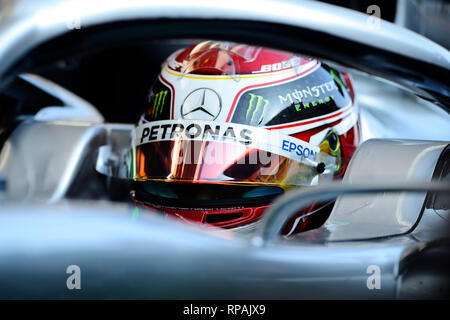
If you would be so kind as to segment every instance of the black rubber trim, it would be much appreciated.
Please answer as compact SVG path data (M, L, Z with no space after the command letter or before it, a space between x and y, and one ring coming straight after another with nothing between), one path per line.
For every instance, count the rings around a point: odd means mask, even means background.
M165 198L152 195L144 190L139 182L132 181L131 184L131 188L135 193L134 198L138 201L151 204L152 205L176 208L188 208L193 209L206 208L210 209L229 208L242 208L256 206L264 206L269 204L281 194L266 196L249 198L229 199L199 200Z

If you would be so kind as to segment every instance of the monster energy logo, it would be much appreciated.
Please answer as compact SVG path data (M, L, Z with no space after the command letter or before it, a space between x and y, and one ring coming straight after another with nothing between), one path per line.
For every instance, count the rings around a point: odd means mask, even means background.
M159 115L162 113L164 106L165 99L167 95L168 91L169 90L164 90L159 92L155 95L155 96L152 114L153 117L155 118Z
M251 125L255 119L258 112L261 108L262 105L262 111L258 119L257 124L261 124L262 121L265 114L266 109L269 103L269 99L264 99L263 96L257 95L250 93L249 92L250 97L249 104L246 113L246 120L248 120Z
M333 78L338 84L343 91L345 87L340 78L333 70L330 70L330 73Z

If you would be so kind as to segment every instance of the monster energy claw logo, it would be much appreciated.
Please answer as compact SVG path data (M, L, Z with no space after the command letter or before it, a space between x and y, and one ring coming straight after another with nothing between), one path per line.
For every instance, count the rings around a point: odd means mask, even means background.
M343 91L345 87L338 75L332 70L330 70L330 73L333 78L340 87Z
M264 117L266 109L269 103L269 100L264 98L263 96L257 95L250 93L249 92L250 97L249 104L246 113L246 120L248 120L251 125L255 119L256 121L257 115L259 110L262 109L262 110L258 119L257 123L260 125Z
M154 103L152 111L152 116L155 118L162 113L164 106L165 101L168 91L169 90L165 90L158 92L155 96Z

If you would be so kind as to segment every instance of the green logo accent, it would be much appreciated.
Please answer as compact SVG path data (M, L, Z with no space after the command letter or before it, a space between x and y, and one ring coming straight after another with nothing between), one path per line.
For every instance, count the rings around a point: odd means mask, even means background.
M334 96L327 96L327 97L310 102L296 105L295 106L296 111L301 111L311 107L314 107L318 105L326 103L334 99ZM303 110L302 108L303 105Z
M250 99L248 107L246 113L246 120L248 120L251 125L255 119L255 117L257 113L261 107L262 103L264 103L261 114L259 118L257 123L260 124L262 121L265 114L266 109L269 103L269 100L264 98L263 96L257 95L250 93L249 92L250 98ZM253 112L251 112L254 104L255 104L255 108L254 108ZM253 102L256 100L256 103Z
M139 216L139 208L136 206L133 211L132 215L132 219L135 220L137 220Z
M166 98L168 91L169 90L165 90L158 92L155 96L155 98L153 108L152 116L155 118L158 116L158 110L160 115L161 114L164 107L165 98Z
M329 71L331 75L333 78L341 88L343 91L345 88L345 87L340 78L333 70L331 70Z

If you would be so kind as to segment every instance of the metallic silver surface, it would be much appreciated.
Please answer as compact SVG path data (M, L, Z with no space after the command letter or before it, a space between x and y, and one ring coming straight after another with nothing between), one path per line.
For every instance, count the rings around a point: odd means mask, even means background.
M132 207L102 202L65 202L58 205L47 206L27 205L5 205L0 208L0 254L0 297L35 298L75 298L232 299L299 299L354 298L363 299L396 298L401 274L400 263L417 252L418 246L414 240L402 236L392 241L350 243L346 242L324 245L305 242L293 244L289 242L263 247L252 246L249 242L224 231L218 232L209 228L199 227L160 218L141 211L137 217ZM64 274L67 265L78 264L82 271L82 291L66 290ZM367 268L372 265L380 266L381 289L371 291L367 286L368 277ZM427 246L422 244L420 248L424 250Z
M19 58L40 44L69 31L115 21L128 21L138 19L174 18L211 19L219 18L224 19L255 21L263 21L308 28L363 43L370 39L370 45L450 69L450 55L447 50L421 36L388 22L381 20L374 25L369 16L350 10L314 1L285 1L263 0L257 2L233 0L227 1L195 0L187 2L180 0L155 1L131 0L125 2L118 0L51 0L41 1L15 0L2 0L0 4L0 64L0 76Z
M401 192L403 187L405 191L426 191L426 183L430 182L439 157L448 143L444 142L388 140L370 140L361 145L353 157L346 171L341 188L334 189L325 185L310 190L296 190L279 199L266 213L259 228L259 233L263 241L277 239L286 221L306 206L315 201L327 201L334 200L340 193L349 195L338 198L331 213L323 227L328 231L325 241L338 241L376 238L403 234L411 230L417 222L423 209L426 192L418 194L399 194L387 195L383 192ZM380 190L378 195L374 194L376 187ZM350 186L353 184L363 189ZM377 184L373 188L369 184ZM363 191L367 184L367 190Z
M34 116L34 120L43 122L60 121L67 121L97 123L102 123L104 120L103 116L99 113L95 107L83 99L53 82L38 75L32 74L22 74L20 77L34 86L62 101L65 105L61 106L48 106L38 111Z
M7 175L7 200L26 201L55 202L62 198L77 174L77 170L80 166L82 160L90 150L95 150L92 146L105 142L106 129L102 126L91 126L85 123L53 123L25 122L16 129L5 144L0 155L0 172Z
M361 131L363 141L376 138L445 141L450 141L450 114L433 104L417 97L413 94L402 89L391 83L384 82L379 79L358 73L353 72L352 75L355 92L359 107L361 123Z
M450 28L450 22L449 18L450 10L450 3L445 0L397 0L395 23L421 34L430 39L449 49L450 47L450 39L448 36L447 32Z
M411 140L389 140L373 139L362 144L352 158L343 180L343 184L387 183L406 183L427 182L431 181L438 159L448 142L417 141ZM413 227L422 211L426 193L413 193L385 195L387 194L348 196L338 198L327 223L330 227L345 223L347 227L339 228L334 228L329 238L331 241L372 238L405 233Z
M128 144L130 125L103 124L95 111L78 118L44 109L37 118L44 121L65 120L57 122L23 122L12 134L0 154L0 174L7 181L0 213L0 298L88 298L255 299L374 298L429 297L430 287L439 289L439 281L449 273L436 274L436 270L420 269L422 273L414 273L411 261L432 250L439 249L443 235L448 237L446 220L427 208L420 220L416 205L424 200L408 194L396 199L388 199L393 208L386 210L383 203L377 203L377 210L342 211L344 197L324 227L262 246L248 235L177 223L120 203L97 201L66 201L65 196L82 169L85 160L95 154L100 146L107 145L113 154ZM0 76L4 73L16 60L40 44L69 31L110 22L160 18L237 19L272 22L312 29L364 43L371 39L370 45L450 69L450 60L448 51L422 37L384 21L376 28L368 22L368 16L317 2L279 1L264 0L256 2L195 0L188 3L180 0L169 0L164 2L137 0L50 0L46 1L0 0ZM449 140L449 116L441 110L381 85L372 88L373 82L358 82L355 86L361 105L364 140L381 137L386 138ZM352 179L353 187L340 186L346 190L357 189L356 183L372 170L380 177L397 177L397 182L429 179L440 151L447 142L385 142L369 141L362 145L345 178ZM64 277L67 266L75 263L82 266L84 288L79 292L67 290ZM371 291L367 285L369 267L374 265L381 269L381 289ZM43 90L60 94L59 88L40 79L25 77ZM84 105L65 92L62 99L69 105ZM397 190L424 190L422 185L397 186ZM410 230L415 217L419 224L407 235L397 233ZM255 224L244 230L248 233L262 226ZM367 239L384 235L397 235L389 238ZM421 280L427 283L424 289L416 286Z
M450 194L450 185L442 183L411 182L395 183L361 184L352 186L337 184L324 185L312 188L308 190L301 189L289 192L284 196L279 198L266 212L256 233L256 238L253 242L257 244L266 244L279 238L286 222L301 210L316 201L323 202L347 195L361 195L383 193L442 191ZM386 212L381 211L386 208L381 208L371 215L365 214L364 209L368 206L364 206L342 214L350 221L336 220L333 213L321 229L327 233L322 242L365 240L390 236L397 236L408 233L420 217L420 210L416 215L415 219L405 230L401 220L396 225L391 221L386 222L384 218L392 216L394 208L388 208ZM339 208L333 210L338 212L343 209ZM371 199L368 195L365 199ZM446 236L445 232L441 237ZM360 215L363 219L358 219ZM317 234L317 230L312 230Z
M434 248L432 244L444 234L436 228L442 221L427 223L426 230L419 224L420 233L372 241L368 240L329 242L333 230L329 225L300 235L290 240L260 246L247 234L197 227L162 219L149 213L123 204L100 201L64 201L63 197L71 182L60 178L69 175L72 181L77 172L71 165L80 162L102 145L111 146L111 150L119 150L129 138L130 125L76 125L72 123L47 123L31 122L22 124L8 141L10 155L0 155L0 168L7 168L9 175L31 177L29 204L5 201L0 208L0 281L0 297L41 298L74 298L74 292L66 289L61 275L67 266L75 263L83 267L83 281L86 285L76 296L86 298L120 298L251 299L373 298L426 297L440 288L442 282L435 282L446 275L431 269L423 274L410 273L410 259ZM381 269L381 290L371 290L367 288L368 268L373 264ZM46 155L35 141L48 141L50 137L56 151ZM11 180L17 193L8 196L20 196L23 181ZM427 292L413 285L420 281L425 282ZM52 205L38 205L36 201L59 202ZM345 228L349 226L336 224L335 228ZM15 159L15 171L10 170ZM77 153L77 148L84 149L83 153ZM27 154L35 154L31 161Z
M100 146L109 143L113 148L119 143L122 147L129 136L130 125L99 124L95 125L85 122L50 122L46 123L35 121L29 121L21 124L6 142L0 154L0 173L6 175L7 185L5 200L24 201L33 201L53 203L62 199L77 175L84 160L90 155L96 154Z

